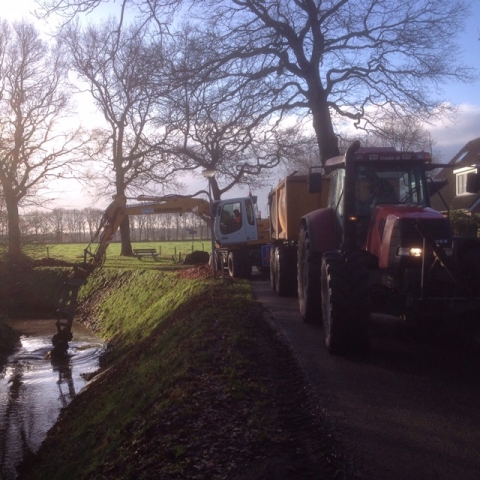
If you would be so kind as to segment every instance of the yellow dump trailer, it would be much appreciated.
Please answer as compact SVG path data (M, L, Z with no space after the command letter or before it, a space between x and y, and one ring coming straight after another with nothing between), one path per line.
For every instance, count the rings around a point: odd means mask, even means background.
M322 192L313 194L308 193L308 180L307 175L291 175L282 180L270 193L268 198L269 204L271 228L270 235L272 240L277 240L281 243L290 242L296 242L298 238L300 221L301 217L307 213L326 206L328 193L328 179L322 179Z
M281 296L295 295L297 290L297 243L299 235L300 220L302 216L317 209L327 206L328 188L328 178L321 178L322 188L320 193L309 193L307 175L290 175L281 181L270 193L268 198L270 217L270 237L273 245L270 252L270 277L272 288Z

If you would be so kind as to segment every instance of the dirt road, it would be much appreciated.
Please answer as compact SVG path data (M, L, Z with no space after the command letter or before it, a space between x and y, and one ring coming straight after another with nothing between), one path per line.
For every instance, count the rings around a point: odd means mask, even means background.
M376 318L372 328L372 349L366 358L343 358L329 355L324 347L321 327L303 323L298 312L297 299L276 297L266 279L254 278L252 284L255 295L267 309L272 325L281 332L290 344L316 393L321 407L336 436L365 478L371 480L425 480L480 479L480 356L479 352L440 345L428 336L407 332L401 321L390 318Z

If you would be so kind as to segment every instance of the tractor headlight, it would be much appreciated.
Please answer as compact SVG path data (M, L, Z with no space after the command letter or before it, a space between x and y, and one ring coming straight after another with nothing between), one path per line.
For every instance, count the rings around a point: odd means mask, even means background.
M401 256L406 257L404 256L413 257L421 257L423 252L422 253L422 248L416 247L398 247L397 250L397 256ZM452 248L443 248L443 250L447 256L451 257L453 252Z
M421 257L422 253L422 248L416 247L398 247L397 252L397 256Z

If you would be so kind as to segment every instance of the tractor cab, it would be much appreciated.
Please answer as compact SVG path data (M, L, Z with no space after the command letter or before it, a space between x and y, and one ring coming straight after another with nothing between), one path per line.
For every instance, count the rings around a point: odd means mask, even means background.
M351 161L347 162L343 156L327 161L325 169L329 173L331 186L328 204L335 212L338 231L346 244L354 243L357 247L365 245L374 214L380 207L388 205L391 211L393 204L402 211L409 209L423 209L430 206L430 200L425 172L425 166L430 159L429 155L423 152L397 152L392 149L363 148L358 150Z

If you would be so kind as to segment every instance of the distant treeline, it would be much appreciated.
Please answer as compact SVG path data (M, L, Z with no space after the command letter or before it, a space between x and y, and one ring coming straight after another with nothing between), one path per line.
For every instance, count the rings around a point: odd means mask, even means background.
M97 229L103 214L103 210L93 208L75 209L68 209L58 208L50 211L32 210L22 216L20 223L23 244L36 243L88 243ZM131 240L135 242L146 241L172 241L194 239L210 239L210 232L206 223L197 216L191 213L181 215L175 214L129 216ZM0 243L8 243L8 219L5 213L0 212ZM120 241L120 235L118 231L113 241Z

